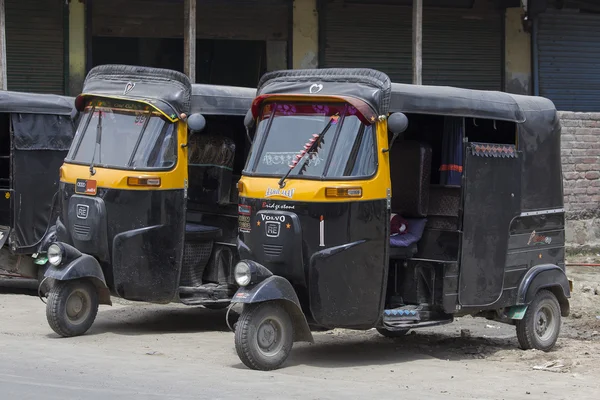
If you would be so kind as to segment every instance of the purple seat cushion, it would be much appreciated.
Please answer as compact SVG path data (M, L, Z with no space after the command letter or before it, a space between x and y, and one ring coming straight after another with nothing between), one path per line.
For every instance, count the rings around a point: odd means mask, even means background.
M417 243L421 238L427 221L427 219L424 218L420 219L406 219L407 223L407 233L400 235L390 236L390 247L408 247L412 245Z

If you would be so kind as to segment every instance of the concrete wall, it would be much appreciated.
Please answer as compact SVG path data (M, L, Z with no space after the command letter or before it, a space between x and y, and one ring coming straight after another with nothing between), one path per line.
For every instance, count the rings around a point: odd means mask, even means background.
M516 94L531 94L532 71L531 58L531 37L529 33L525 31L522 22L523 16L523 12L522 8L507 8L505 16L505 91Z
M581 249L600 249L600 113L584 113L560 112L562 128L562 156L564 183L565 206L567 213L567 242L570 247Z
M294 69L318 68L318 56L319 42L318 38L319 22L317 4L317 0L294 0L293 5L293 65Z

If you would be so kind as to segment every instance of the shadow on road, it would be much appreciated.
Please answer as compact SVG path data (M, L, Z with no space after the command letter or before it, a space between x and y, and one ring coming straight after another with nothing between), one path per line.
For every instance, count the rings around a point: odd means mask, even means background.
M12 294L19 295L38 296L37 290L38 286L38 281L34 279L8 278L0 278L0 294Z
M225 322L226 310L211 310L200 307L189 307L174 305L157 306L153 305L139 305L110 309L102 308L93 326L86 335L96 335L109 332L115 334L136 336L166 333L196 333L215 331L228 332L229 330ZM233 310L230 314L230 322L238 319Z
M443 333L419 332L402 338L389 339L373 335L364 335L357 338L336 338L335 341L324 339L317 339L314 345L295 346L288 362L288 366L301 365L309 365L313 367L328 368L355 367L390 364L430 358L452 361L459 361L486 358L493 355L499 351L517 349L516 339L497 339L477 337L463 338Z

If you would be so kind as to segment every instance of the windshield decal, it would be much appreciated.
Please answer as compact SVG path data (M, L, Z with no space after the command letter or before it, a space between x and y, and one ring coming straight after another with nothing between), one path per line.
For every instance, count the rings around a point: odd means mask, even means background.
M296 114L297 110L295 106L294 105L284 104L277 104L276 110L277 112L287 116Z
M278 165L291 165L295 159L295 158L298 153L294 152L267 152L262 158L262 164L269 166ZM315 151L311 155L309 162L309 166L313 167L319 165L323 160Z

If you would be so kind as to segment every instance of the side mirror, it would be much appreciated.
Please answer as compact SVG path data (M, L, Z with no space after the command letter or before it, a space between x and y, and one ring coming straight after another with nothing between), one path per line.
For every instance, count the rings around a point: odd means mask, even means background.
M405 114L399 112L395 112L388 117L388 130L395 136L397 136L408 128L408 123L409 125L408 119Z
M202 114L198 113L194 113L188 117L187 122L188 127L191 132L200 132L205 129L206 124L206 120L204 116Z
M252 110L248 110L248 111L245 116L244 120L244 124L247 129L251 129L254 128L255 122L254 116L253 115Z
M389 144L389 148L384 150L384 152L388 152L391 148L393 144L400 134L404 132L408 127L409 122L405 114L399 112L395 112L389 116L387 122L388 126L388 130L393 134L392 138Z

